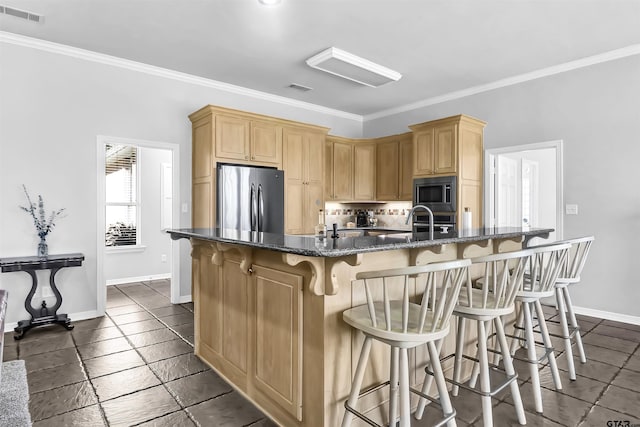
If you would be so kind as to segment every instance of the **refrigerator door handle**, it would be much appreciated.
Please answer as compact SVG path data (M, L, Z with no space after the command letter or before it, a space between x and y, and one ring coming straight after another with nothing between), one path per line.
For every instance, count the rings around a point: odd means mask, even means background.
M261 232L263 231L264 223L264 205L262 185L258 183L257 199L258 204L257 227L257 231Z
M254 183L251 184L250 193L250 221L251 231L255 231L256 229L256 200L255 187Z

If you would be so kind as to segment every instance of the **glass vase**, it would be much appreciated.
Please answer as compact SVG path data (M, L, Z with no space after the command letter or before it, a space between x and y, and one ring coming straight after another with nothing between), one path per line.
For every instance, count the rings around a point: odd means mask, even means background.
M48 246L46 242L46 237L42 236L38 245L38 255L36 255L40 258L46 258L48 255Z

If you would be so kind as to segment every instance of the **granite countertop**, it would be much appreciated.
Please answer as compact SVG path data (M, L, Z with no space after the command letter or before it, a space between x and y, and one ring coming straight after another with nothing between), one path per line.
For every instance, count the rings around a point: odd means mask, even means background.
M536 228L502 227L498 228L486 228L464 231L434 232L434 240L429 240L428 233L394 233L375 236L346 237L335 239L330 238L320 239L313 236L305 236L255 232L214 228L190 228L167 230L172 239L192 238L224 243L234 244L307 256L328 257L337 257L370 252L427 247L455 243L461 243L494 239L506 239L524 236L529 238L537 236L546 237L554 229Z

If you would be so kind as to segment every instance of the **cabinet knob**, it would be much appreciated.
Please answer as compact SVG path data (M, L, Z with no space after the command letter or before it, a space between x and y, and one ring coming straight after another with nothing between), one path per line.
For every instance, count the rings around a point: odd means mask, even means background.
M245 156L245 160L248 160L249 158L249 156Z
M255 156L252 156L251 159L254 160L255 160Z

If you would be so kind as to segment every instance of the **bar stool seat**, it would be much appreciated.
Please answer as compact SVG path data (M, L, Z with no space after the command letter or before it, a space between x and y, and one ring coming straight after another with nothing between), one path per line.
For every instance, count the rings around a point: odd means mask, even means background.
M390 385L388 425L395 427L398 420L400 427L411 426L410 401L410 392L421 394L418 390L410 388L409 375L408 350L426 343L430 358L436 361L434 368L440 399L427 398L440 404L442 408L443 418L437 425L455 426L455 411L452 406L439 362L435 342L443 339L449 332L449 321L471 260L455 260L410 267L358 273L355 280L363 280L367 303L344 311L343 318L346 323L363 332L365 337L354 376L349 397L345 404L345 412L341 427L349 427L354 415L373 426L381 426L355 409L358 399L373 390L360 392L373 339L385 343L391 347L390 380L373 389ZM415 283L417 293L422 292L421 303L417 304L409 301L410 283ZM392 300L388 297L390 286L402 286L402 300ZM382 287L383 301L373 301L371 289L373 285ZM400 418L396 415L400 406Z

